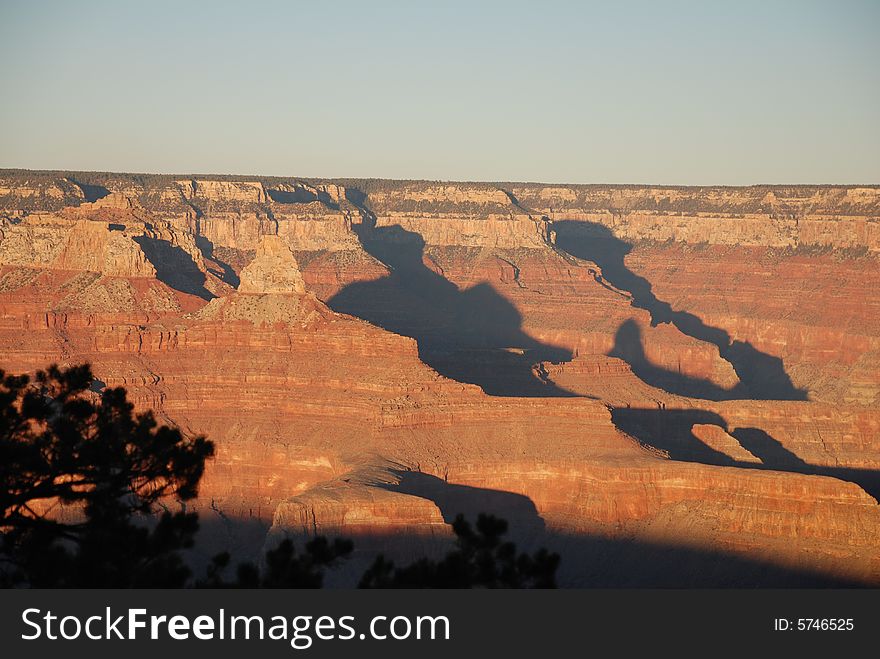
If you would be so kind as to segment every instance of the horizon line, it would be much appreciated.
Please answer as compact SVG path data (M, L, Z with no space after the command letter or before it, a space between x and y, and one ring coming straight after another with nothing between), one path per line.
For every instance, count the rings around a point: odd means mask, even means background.
M765 182L741 184L717 183L657 183L635 182L566 182L527 180L404 178L369 176L312 176L268 174L214 173L159 171L126 171L79 169L37 169L25 167L5 167L0 167L0 173L71 174L107 174L125 176L160 176L209 179L213 177L221 177L241 179L296 179L309 182L314 181L336 182L345 181L389 181L407 183L479 184L490 185L537 185L571 187L641 187L678 189L683 188L751 188L774 187L799 187L880 188L880 182L873 183L857 182L839 183L779 182L769 183Z

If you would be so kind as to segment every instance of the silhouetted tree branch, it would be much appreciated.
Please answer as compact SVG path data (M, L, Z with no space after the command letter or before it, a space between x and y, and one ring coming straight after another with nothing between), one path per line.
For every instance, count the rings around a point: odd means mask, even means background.
M353 549L353 544L350 540L337 539L330 541L322 536L318 536L305 544L305 553L297 554L291 539L285 539L273 550L269 550L266 554L265 567L262 571L252 563L239 563L235 581L224 581L223 574L231 559L228 553L223 553L214 557L207 570L206 579L197 582L196 586L204 588L321 588L323 584L324 570L350 555Z
M195 497L206 459L213 455L213 444L203 437L187 438L177 429L158 424L150 412L135 414L123 388L106 389L99 397L88 390L94 379L89 365L61 369L54 365L33 378L0 374L0 549L5 567L0 578L8 585L86 587L181 586L190 575L177 551L192 546L198 523L196 514L164 512L152 527L143 523L162 498L172 497L185 501Z

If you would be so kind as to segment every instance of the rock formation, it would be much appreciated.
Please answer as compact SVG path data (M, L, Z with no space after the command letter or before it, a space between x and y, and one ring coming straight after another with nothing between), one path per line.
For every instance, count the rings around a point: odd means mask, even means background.
M264 294L305 294L305 285L299 267L289 245L276 235L266 235L261 238L255 257L240 273L239 293Z
M354 537L362 563L381 550L405 559L444 548L455 513L493 512L510 520L513 536L524 548L547 546L563 553L561 578L566 585L779 585L880 584L880 442L880 232L880 187L810 186L704 188L207 178L0 171L0 367L13 372L90 360L102 384L125 386L136 403L191 433L207 433L219 446L197 504L213 547L255 552L281 535L340 534ZM330 579L344 585L355 569Z
M98 272L109 276L128 277L155 277L156 269L148 261L141 247L123 230L112 230L107 224L85 220L77 220L72 228L58 256L51 262L50 267L61 270Z

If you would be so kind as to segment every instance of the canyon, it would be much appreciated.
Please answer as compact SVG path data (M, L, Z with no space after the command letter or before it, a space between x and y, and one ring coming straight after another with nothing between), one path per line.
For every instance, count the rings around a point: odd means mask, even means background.
M343 536L355 539L356 555L328 578L330 585L346 586L379 552L401 561L445 551L455 515L488 512L509 520L511 538L525 550L547 547L563 556L558 580L562 586L880 586L880 186L670 187L187 176L0 170L0 368L13 373L89 361L97 377L94 388L124 386L135 405L190 434L206 434L218 446L195 502L208 555L224 549L251 559L282 537Z

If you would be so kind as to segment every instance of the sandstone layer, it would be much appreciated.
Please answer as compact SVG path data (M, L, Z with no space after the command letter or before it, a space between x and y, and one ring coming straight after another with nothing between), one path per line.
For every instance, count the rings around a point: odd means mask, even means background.
M355 538L361 564L380 551L404 559L447 548L454 514L492 512L510 520L513 537L525 548L548 546L563 554L561 578L565 585L756 585L879 584L880 408L880 187L762 186L747 188L669 188L200 177L0 171L0 367L12 372L90 360L102 386L125 386L136 403L191 433L207 433L219 446L197 502L213 547L253 553L282 535L340 534ZM344 586L357 571L351 566L332 581Z

